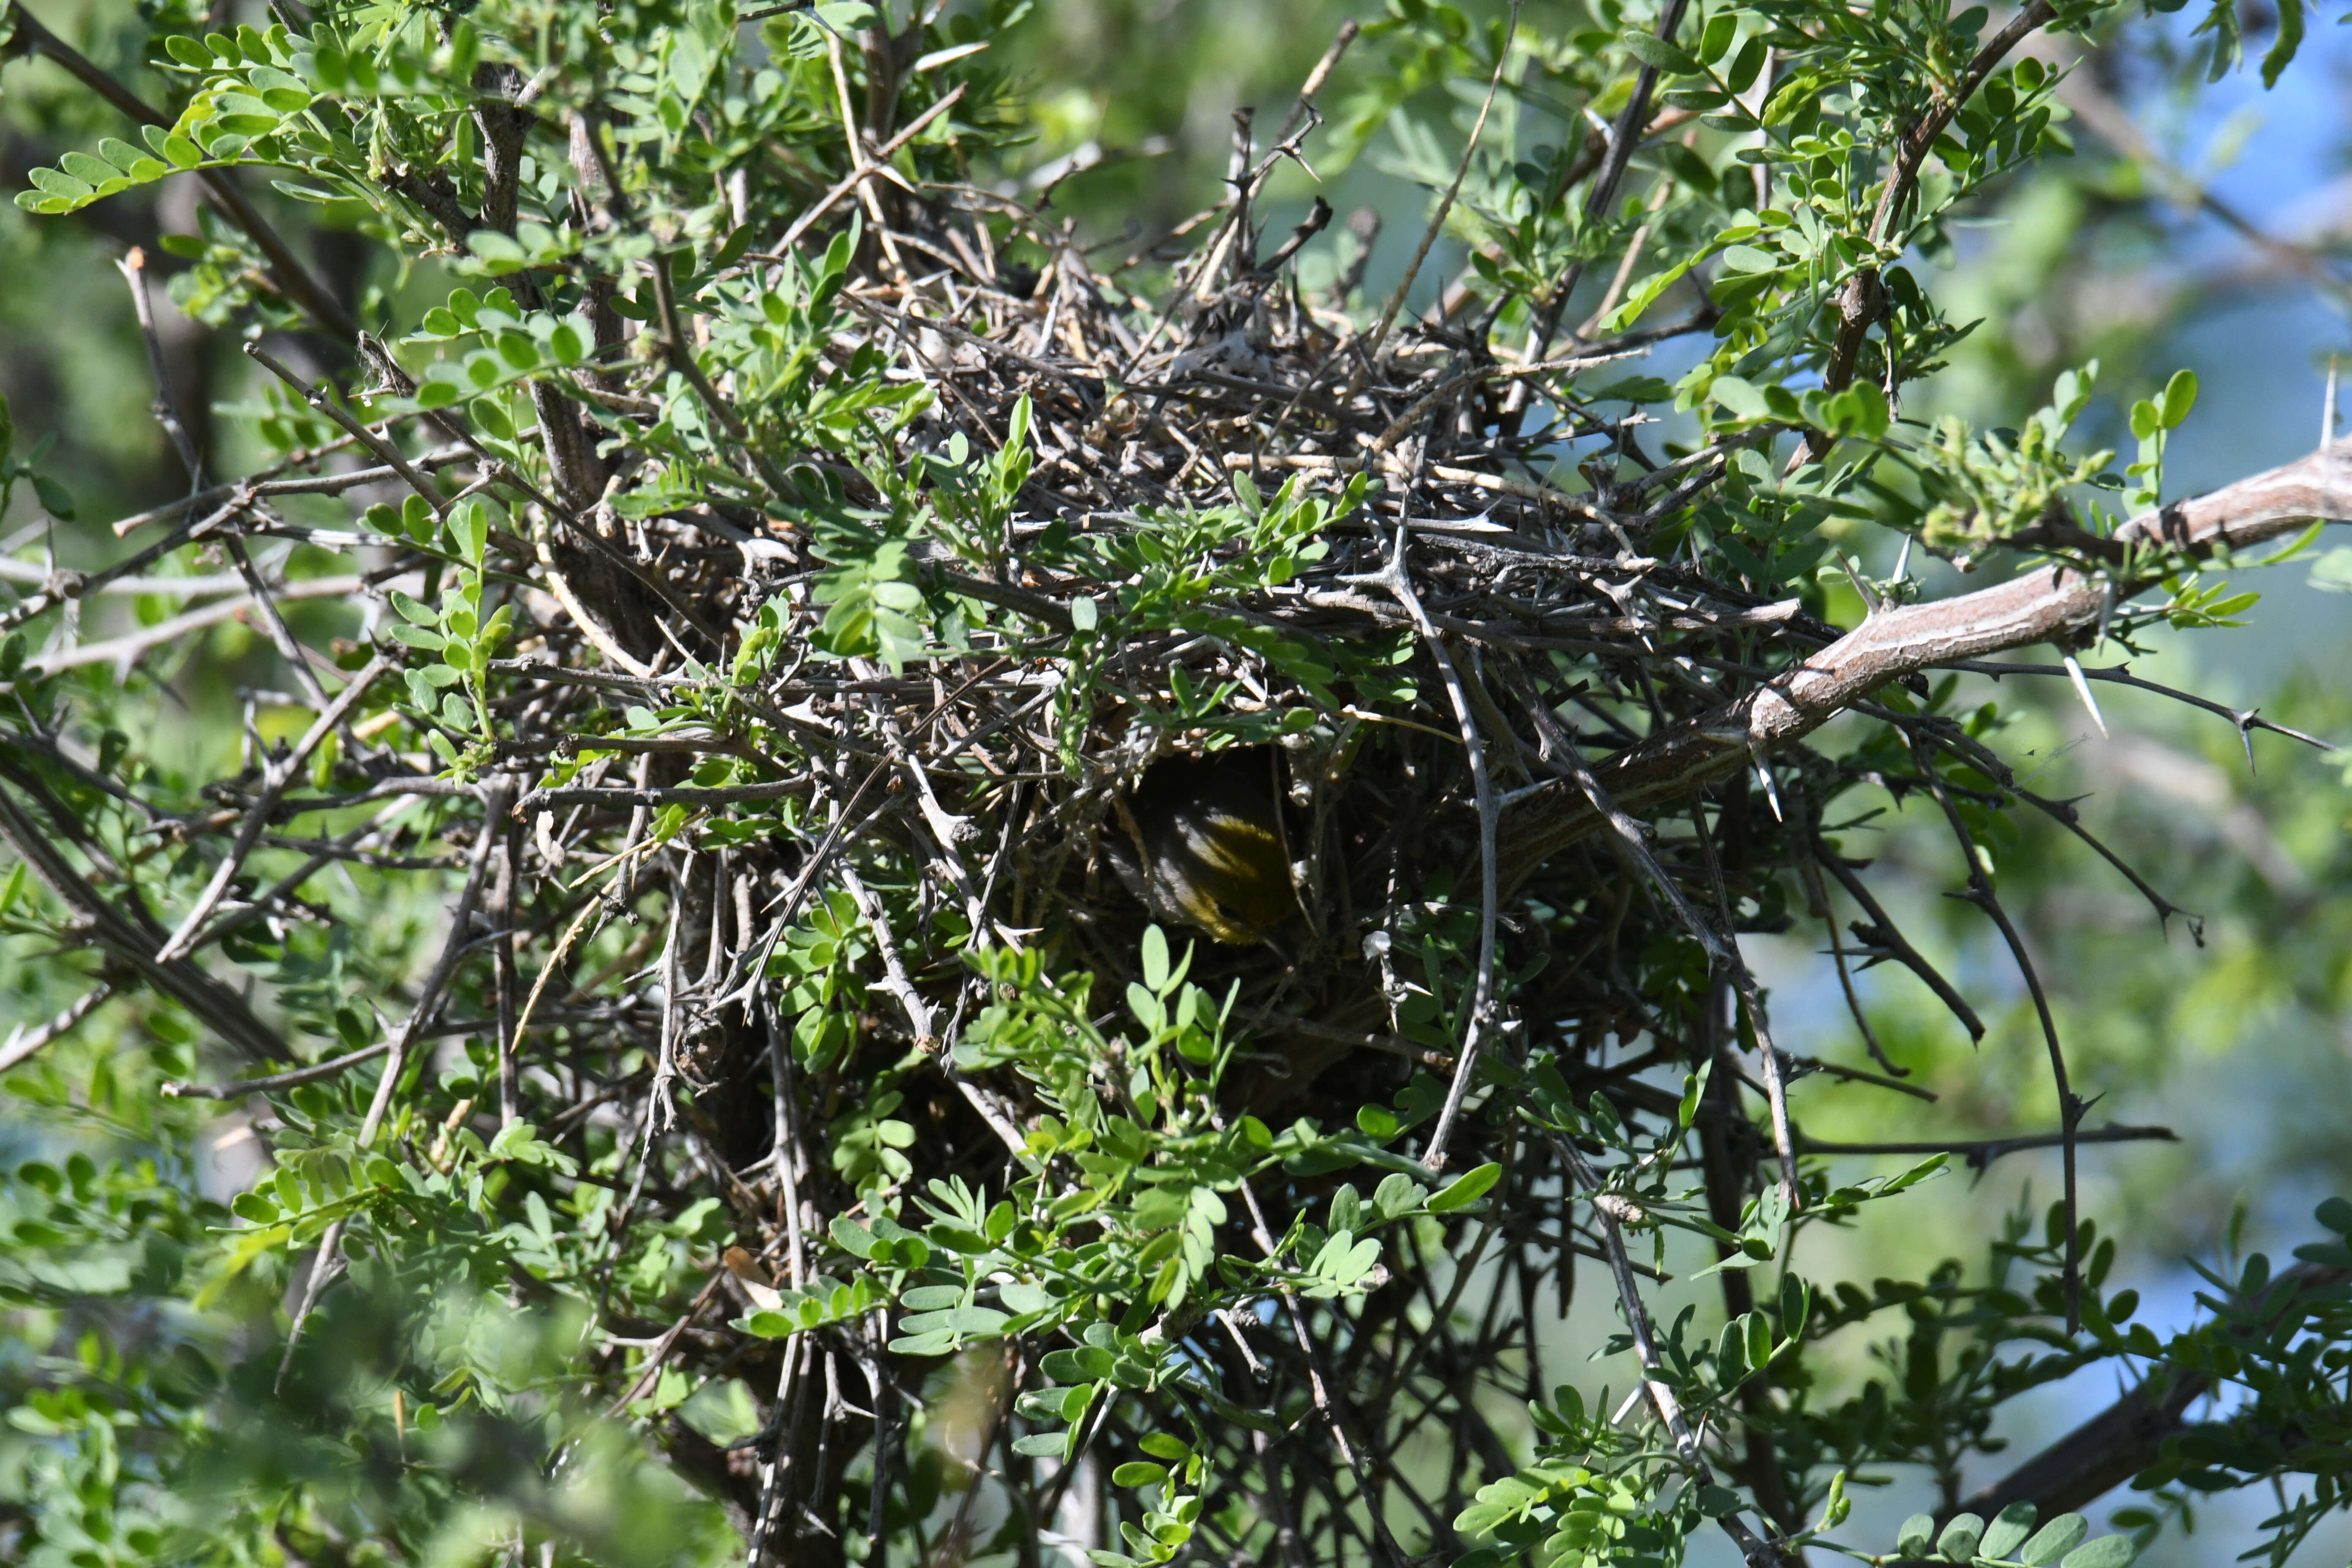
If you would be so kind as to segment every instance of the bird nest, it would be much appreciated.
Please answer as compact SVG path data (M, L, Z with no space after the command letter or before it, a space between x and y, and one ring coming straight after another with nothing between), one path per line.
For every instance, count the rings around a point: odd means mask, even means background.
M1612 417L1588 374L1708 325L1711 311L1542 359L1493 350L1458 291L1418 317L1391 307L1369 326L1341 309L1358 279L1303 287L1293 258L1331 216L1323 203L1266 255L1246 199L1107 270L1040 210L968 186L838 232L824 261L751 257L806 352L798 456L766 457L738 414L749 370L711 384L681 355L533 389L549 474L537 484L374 343L372 405L437 443L413 463L266 353L256 355L348 432L274 472L211 490L138 563L194 539L307 531L273 510L279 492L408 483L406 505L370 508L384 562L365 579L375 658L361 686L405 676L409 701L354 731L348 688L295 762L331 768L332 798L289 789L283 752L211 789L221 811L173 831L250 855L252 826L408 795L481 794L519 826L513 846L443 824L516 926L499 969L497 1066L511 1102L535 1070L572 1107L625 1095L667 1107L675 1086L730 1167L765 1155L771 1031L783 1031L828 1106L887 1071L948 1170L1002 1160L1024 1121L1022 1084L953 1066L958 1026L989 1000L973 955L1014 947L1117 994L1161 926L1243 1040L1228 1092L1252 1110L1346 1123L1370 1099L1405 1106L1473 1087L1465 1054L1549 1047L1633 1108L1644 1102L1633 1041L1717 1028L1709 971L1726 932L1784 927L1787 870L1861 885L1818 834L1823 806L1864 772L1799 750L1752 768L1691 773L1660 827L1632 831L1591 772L1688 730L1836 634L1799 602L1710 577L1686 545L1690 494L1723 473L1722 451L1649 453L1639 413ZM698 418L735 466L648 461L632 432ZM1924 963L1880 916L1857 955ZM363 826L327 857L383 856L402 830ZM1174 284L1155 300L1120 279L1174 251ZM1570 440L1595 455L1570 489L1550 465ZM664 297L644 341L678 340L678 303ZM1235 189L1255 191L1272 162L1236 158Z
M628 1016L644 1046L720 1120L741 1108L726 1155L740 1163L767 1133L761 1007L772 999L811 1067L849 1086L915 1053L946 1053L984 992L971 952L1018 945L1116 994L1138 975L1147 925L1160 924L1245 1037L1234 1096L1255 1110L1347 1122L1368 1100L1449 1080L1466 1041L1556 1048L1620 1087L1634 1076L1607 1050L1660 1028L1662 1004L1706 1016L1704 957L1680 1003L1648 973L1698 936L1625 872L1622 844L1513 854L1508 825L1532 803L1551 811L1593 761L1723 706L1772 668L1837 636L1799 605L1711 578L1678 556L1683 486L1703 465L1643 453L1638 417L1608 418L1576 379L1703 319L1529 364L1501 358L1439 316L1404 319L1385 342L1302 288L1284 263L1328 215L1319 205L1287 245L1258 262L1246 213L1228 213L1156 313L1034 213L977 198L926 229L844 236L838 315L822 352L837 375L873 377L896 472L851 441L784 468L784 505L629 503L668 481L624 479L534 563L551 584L491 669L512 738L468 765L509 773L538 875L617 864L606 911L628 916L669 887L660 998ZM1784 926L1782 871L1814 858L1819 812L1843 782L1832 763L1806 757L1692 802L1655 847L1655 861L1721 931ZM1020 1084L914 1074L949 1146L1002 1159L968 1117L1019 1126ZM817 933L864 926L887 977L856 1010L805 980ZM1589 488L1560 489L1547 458L1582 437L1606 443Z

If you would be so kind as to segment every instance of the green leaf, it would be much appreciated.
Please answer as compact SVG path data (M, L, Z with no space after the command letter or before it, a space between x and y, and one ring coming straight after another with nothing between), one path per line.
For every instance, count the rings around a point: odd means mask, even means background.
M905 1331L925 1335L944 1331L956 1335L992 1335L1011 1320L1009 1315L997 1310L975 1305L910 1315L900 1325Z
M2158 423L2165 429L2177 428L2185 421L2194 405L2198 395L2199 383L2194 372L2185 368L2176 372L2168 381L2162 395Z
M1709 395L1715 401L1740 418L1762 418L1770 416L1771 409L1764 390L1741 378L1725 375L1715 378Z
M1908 1558L1924 1558L1930 1550L1935 1532L1935 1522L1931 1515L1916 1514L1907 1518L1898 1532L1895 1550L1898 1556Z
M1763 36L1750 37L1741 47L1725 79L1726 86L1735 94L1745 94L1757 79L1769 55L1769 46Z
M1110 1378L1115 1363L1110 1352L1091 1345L1049 1352L1041 1361L1040 1366L1045 1374L1057 1384L1076 1384L1100 1382Z
M1428 1199L1427 1207L1432 1214L1450 1214L1466 1207L1479 1198L1496 1184L1501 1173L1500 1163L1490 1162L1464 1173Z
M1609 319L1606 327L1611 331L1621 330L1637 319L1669 288L1685 275L1704 258L1704 252L1696 252L1685 259L1644 280Z
M2031 1502L2015 1502L2005 1507L1985 1531L1978 1549L1982 1557L2004 1559L2031 1535L2038 1510Z
M1310 1271L1334 1286L1344 1287L1356 1283L1376 1265L1381 1247L1377 1238L1353 1239L1346 1231L1331 1236L1318 1252L1310 1268Z
M1391 1173L1382 1180L1373 1195L1373 1208L1381 1219L1393 1219L1411 1212L1421 1205L1425 1189L1412 1177L1402 1173Z
M2067 1554L2061 1562L2060 1568L2126 1568L2137 1556L2137 1547L2131 1537L2120 1535L2109 1535L2093 1539Z
M487 510L478 501L469 501L457 508L449 520L452 535L457 543L462 556L468 563L478 566L482 563L487 544L488 523Z
M96 187L109 183L118 177L121 172L97 157L79 151L69 151L60 155L59 163L66 173Z
M93 188L90 184L59 170L44 167L37 167L27 171L27 177L36 185L51 195L75 201L85 200L92 195Z
M476 230L467 236L467 246L479 259L509 271L520 268L529 261L528 254L515 239L502 233L491 230Z
M165 172L163 166L142 150L117 138L109 137L101 140L98 149L100 156L123 174L140 179L158 177ZM141 173L145 167L152 167L152 174Z
M911 1311L928 1311L954 1307L961 1303L964 1294L962 1286L919 1286L905 1291L901 1297L901 1304Z
M1954 1517L1946 1526L1937 1541L1937 1551L1949 1562L1967 1563L1976 1555L1976 1550L1985 1524L1979 1516L1964 1512Z
M70 521L76 515L75 504L70 491L61 483L45 473L33 476L34 489L43 508L58 520Z
M2025 1543L2018 1560L2032 1568L2042 1568L2057 1563L2083 1541L2087 1532L2087 1520L2079 1513L2063 1513L2049 1521Z
M1729 48L1737 35L1739 17L1736 11L1726 10L1710 18L1703 33L1697 57L1710 66L1720 59Z
M1170 1472L1163 1465L1144 1461L1129 1461L1120 1465L1112 1472L1113 1485L1129 1488L1161 1485L1167 1480Z
M2303 0L2279 0L2277 7L2277 26L2273 45L2263 59L2261 70L2265 89L2274 88L2283 71L2296 55L2304 37L2305 22Z
M1644 64L1667 74L1680 76L1697 76L1703 71L1698 62L1678 47L1651 32L1629 29L1621 36L1621 41L1629 53Z

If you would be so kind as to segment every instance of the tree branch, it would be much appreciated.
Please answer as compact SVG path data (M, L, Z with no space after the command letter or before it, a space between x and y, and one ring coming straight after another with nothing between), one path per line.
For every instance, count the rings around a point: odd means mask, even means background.
M2097 624L2107 583L2060 564L2045 563L2004 584L1946 600L1882 611L1826 649L1736 700L1676 725L1596 766L1593 776L1620 805L1635 812L1680 799L1752 764L1750 758L1793 743L1890 682L1925 669L2047 641L2069 642ZM2352 447L2320 450L2287 465L2131 520L2114 536L2126 543L2165 544L2169 563L2200 560L2218 546L2245 547L2296 531L2309 520L2352 521ZM1507 808L1501 828L1500 859L1518 883L1550 856L1603 828L1605 820L1571 782L1555 779L1528 793ZM2117 600L2129 599L2159 581L2154 573L2115 583Z
M2186 1429L2185 1412L2211 1389L2210 1380L2200 1372L2152 1378L1967 1500L1960 1508L1989 1519L2014 1501L2033 1501L2043 1518L2082 1509L2159 1459L2165 1441ZM2352 1270L2337 1265L2300 1263L2277 1274L2258 1299L2257 1306L2273 1309L2239 1333L2245 1335L2266 1331L2301 1289L2339 1286L2352 1279Z

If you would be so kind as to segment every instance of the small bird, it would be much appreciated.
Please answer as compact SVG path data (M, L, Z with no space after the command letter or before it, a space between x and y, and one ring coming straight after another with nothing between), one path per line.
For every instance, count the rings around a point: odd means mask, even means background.
M1280 813L1269 787L1269 760L1263 750L1238 749L1211 756L1167 758L1150 766L1118 814L1134 846L1108 842L1108 857L1122 879L1158 917L1189 923L1221 942L1243 946L1264 940L1300 910L1289 868Z

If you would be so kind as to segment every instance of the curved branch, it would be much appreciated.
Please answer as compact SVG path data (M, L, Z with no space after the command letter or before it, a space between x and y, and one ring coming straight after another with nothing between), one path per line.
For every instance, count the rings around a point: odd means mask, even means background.
M1750 765L1750 758L1795 742L1889 682L1926 669L2047 641L2068 644L2097 624L2107 584L2064 565L2047 563L1998 585L1941 601L1882 611L1825 649L1737 700L1670 728L1594 767L1594 776L1621 806L1637 812L1685 797ZM2129 521L2114 536L2120 543L2162 544L2174 563L2201 560L2218 547L2242 548L2289 533L2312 520L2352 521L2352 448L2324 448L2294 462ZM1500 859L1518 882L1550 856L1603 828L1605 821L1572 783L1557 779L1538 786L1507 807L1501 827ZM2153 574L2116 583L2117 596L2127 600L2161 580Z

